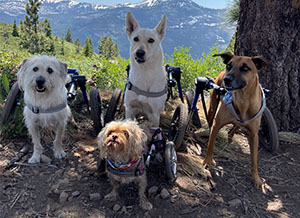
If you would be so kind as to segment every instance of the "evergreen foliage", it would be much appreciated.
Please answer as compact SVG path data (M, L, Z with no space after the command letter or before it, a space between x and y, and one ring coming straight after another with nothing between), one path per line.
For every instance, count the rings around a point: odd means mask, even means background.
M18 32L16 23L16 19L14 19L13 29L12 36L17 37L19 37L19 33Z
M68 28L65 38L66 41L72 43L73 43L72 34L70 29Z
M93 54L93 47L92 42L90 37L86 37L83 49L83 53L85 57L91 57Z
M81 45L79 37L78 39L77 37L75 41L76 49L76 54L79 54L80 52L80 47Z
M99 54L107 59L111 59L119 56L119 49L117 44L115 44L110 36L108 37L104 35L103 35L98 42L98 50Z
M225 13L226 20L228 25L233 25L231 24L237 23L239 15L240 7L240 0L231 0L228 7L227 8L226 12Z

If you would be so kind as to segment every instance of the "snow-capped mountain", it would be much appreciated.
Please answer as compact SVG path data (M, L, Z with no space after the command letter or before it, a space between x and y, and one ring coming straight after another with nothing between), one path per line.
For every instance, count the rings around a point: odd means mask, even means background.
M200 6L191 0L146 0L140 3L128 3L111 6L92 4L69 0L42 0L42 4L39 13L40 19L49 18L51 22L53 35L61 36L66 33L68 28L70 28L74 39L78 37L83 45L83 43L86 37L91 37L96 52L97 49L97 43L102 35L112 36L113 40L119 45L120 52L123 57L129 58L129 44L125 30L125 16L128 11L132 12L142 27L154 28L161 18L163 14L167 14L167 28L166 35L162 44L165 53L171 55L176 47L180 46L191 47L191 53L194 58L200 57L202 52L206 52L216 43L221 47L227 45L232 35L234 30L223 25L224 20L223 16L224 10L211 9ZM24 20L26 0L0 0L0 22L12 23L15 17L18 23L20 19Z

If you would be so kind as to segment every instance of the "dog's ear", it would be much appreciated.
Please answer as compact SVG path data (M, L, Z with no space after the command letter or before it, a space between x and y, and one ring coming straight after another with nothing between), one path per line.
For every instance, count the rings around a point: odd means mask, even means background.
M23 90L24 73L25 72L26 64L27 63L28 63L29 58L25 58L25 60L24 58L20 64L19 63L19 68L20 68L17 74L18 81L18 85L21 90Z
M161 41L164 37L166 30L165 32L166 28L166 15L163 15L162 19L161 20L157 26L156 25L155 29L158 33L160 37L160 39Z
M66 78L68 74L68 68L67 70L68 65L66 63L59 61L57 62L59 62L59 66L60 74L61 75L63 79L67 79Z
M107 125L108 126L107 124L100 132L97 137L97 141L98 147L100 151L100 157L102 158L106 158L106 153L107 149L105 145L104 144L104 143L106 136Z
M213 55L213 57L220 56L222 59L224 64L226 64L231 60L234 55L229 52L225 52L227 53L217 54Z
M259 70L264 67L267 63L265 59L263 57L259 56L256 56L251 58L257 69L258 70Z
M139 28L139 25L131 12L128 12L126 18L126 32L128 36L130 36L132 32L138 28Z

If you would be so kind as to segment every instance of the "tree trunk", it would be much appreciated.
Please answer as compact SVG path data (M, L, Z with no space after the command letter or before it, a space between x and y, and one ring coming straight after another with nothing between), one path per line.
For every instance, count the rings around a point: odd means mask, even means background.
M240 12L238 22L236 35L235 50L235 55L256 56L263 56L268 62L267 66L259 72L260 83L266 88L272 91L271 97L267 97L267 106L272 112L277 124L279 130L292 131L298 131L300 128L300 33L300 0L240 0Z

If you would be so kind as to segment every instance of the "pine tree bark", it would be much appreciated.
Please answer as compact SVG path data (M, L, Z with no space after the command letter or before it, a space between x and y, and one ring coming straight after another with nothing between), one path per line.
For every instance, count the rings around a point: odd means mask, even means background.
M259 72L260 83L266 88L272 91L271 96L267 98L267 106L272 112L277 124L279 130L290 131L300 131L300 0L240 0L240 12L238 22L236 35L235 50L236 55L256 56L261 55L267 60L268 64L264 69Z

